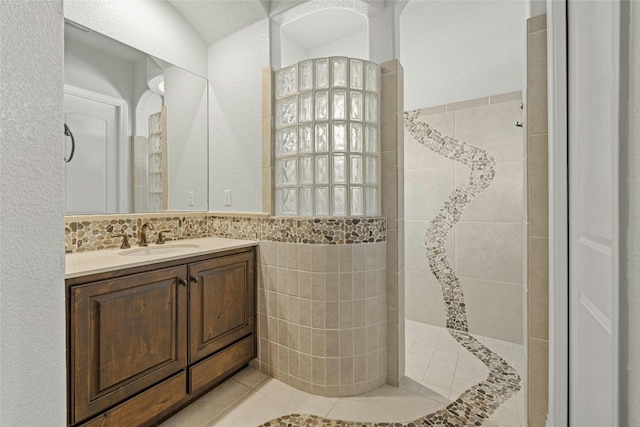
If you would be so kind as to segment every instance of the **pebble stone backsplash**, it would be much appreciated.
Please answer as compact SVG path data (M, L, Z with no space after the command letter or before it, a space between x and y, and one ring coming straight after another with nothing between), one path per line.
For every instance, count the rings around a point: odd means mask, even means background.
M133 246L138 243L140 229L145 222L153 223L154 229L150 234L150 242L156 241L154 235L159 231L169 231L165 234L166 240L179 240L206 237L218 237L294 243L340 245L382 242L386 241L386 219L381 217L346 218L289 218L248 215L232 215L183 213L171 215L161 214L129 214L94 217L90 216L78 217L66 217L65 222L65 249L66 253L119 248L122 238L115 235L126 234L130 236L129 243Z

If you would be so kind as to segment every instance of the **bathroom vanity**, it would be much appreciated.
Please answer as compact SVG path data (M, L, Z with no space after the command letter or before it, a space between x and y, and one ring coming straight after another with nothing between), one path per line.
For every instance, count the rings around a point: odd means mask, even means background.
M141 248L66 254L67 346L68 380L68 416L70 426L132 426L153 424L197 398L243 367L256 356L255 316L255 241L214 238L202 238Z

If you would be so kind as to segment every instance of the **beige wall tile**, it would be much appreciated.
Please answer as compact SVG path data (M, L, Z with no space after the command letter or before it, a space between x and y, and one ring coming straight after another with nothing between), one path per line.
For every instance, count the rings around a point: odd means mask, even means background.
M449 104L447 104L447 111L453 111L464 110L482 106L485 106L489 104L489 97L480 98Z
M353 273L340 273L339 280L339 297L340 301L354 300L353 285Z
M325 301L335 301L339 300L339 273L327 273L325 276Z
M529 238L528 259L529 268L528 273L529 294L528 295L528 315L529 337L548 340L548 334L549 324L548 320L549 300L549 265L548 261L549 251L549 241L545 238Z
M529 138L528 173L528 208L529 230L530 236L539 237L548 237L548 141L546 135L539 135Z
M326 330L326 355L329 357L338 357L340 354L340 334L338 330Z
M312 380L314 384L324 385L326 382L326 358L322 357L312 357Z
M378 346L378 330L377 325L370 325L366 328L367 340L367 353L377 352Z
M339 329L340 325L339 320L340 311L339 310L339 302L335 301L330 301L325 303L326 316L325 323L325 327L328 329Z
M420 115L423 116L446 113L447 109L446 103L445 105L436 106L424 108L420 109Z
M406 297L405 301L406 319L417 321L438 326L445 326L446 317L445 312L445 307L440 284L431 272L418 272L417 271L405 271L405 287Z
M353 301L342 301L339 303L340 317L340 329L348 329L353 328L354 324L353 315Z
M262 117L272 117L272 113L273 85L272 75L273 75L271 67L267 67L262 70L261 78L262 76Z
M527 36L527 116L527 127L529 135L546 134L548 126L547 113L547 35L546 31L540 31Z
M340 357L340 384L345 385L354 384L354 376L353 357Z
M548 410L548 341L530 338L528 342L529 366L527 375L528 383L528 425L531 427L544 427Z
M302 245L298 245L298 268L303 271L312 271L312 245L300 244Z
M326 356L326 333L324 329L317 329L313 328L312 331L312 352L313 356Z
M524 155L523 128L515 127L514 122L523 120L523 116L519 101L491 105L484 107L461 110L456 112L455 120L456 130L455 137L461 140L484 149L499 163L521 161Z
M377 265L378 257L377 246L374 244L369 244L367 245L363 245L367 247L366 265L366 269L369 270L374 270L378 269L378 263Z
M354 329L354 355L365 355L367 348L367 337L366 333L367 329L366 327L358 327Z
M366 265L366 245L353 245L353 270L357 272L360 271L365 271Z
M386 265L388 277L387 280L387 285L391 288L393 283L395 283L395 279L390 279L389 276L395 274L395 272L404 267L403 263L400 262L401 251L404 251L403 243L401 244L399 240L399 231L391 230L387 230L387 261ZM404 232L402 235L402 242L404 242ZM404 221L401 222L404 229ZM394 248L399 248L396 250L392 249Z
M354 299L362 299L366 298L366 272L356 272L352 273L353 295Z
M523 344L523 286L519 284L500 283L463 277L459 277L464 293L470 331L472 333L494 338L519 344Z
M547 16L548 15L545 14L534 17L527 20L527 33L532 33L543 30L547 29Z
M325 328L325 302L321 301L312 301L312 317L311 326L314 328Z
M340 357L350 356L348 357L354 356L354 329L344 329L339 331L340 339Z
M300 352L290 349L289 350L289 373L292 377L291 380L298 379L300 374Z
M312 272L325 272L325 262L324 245L311 245L312 249Z
M367 298L371 298L377 296L378 287L377 280L378 276L377 271L373 270L374 271L368 271L364 274L366 274L366 279Z
M460 221L455 227L456 249L456 269L459 276L496 281L522 284L523 246L522 223L476 223Z
M522 222L523 210L523 162L514 163L497 163L495 176L489 187L469 204L463 213L462 220L469 221L498 222ZM466 166L456 167L456 187L467 181L470 171Z
M339 245L340 250L339 263L339 268L340 272L353 272L353 245Z
M404 160L405 145L404 140L404 114L398 111L396 121L397 121L396 134L396 138L397 144L396 148L397 158L397 166L402 169L405 167Z
M298 248L302 245L294 244L289 244L287 251L287 263L286 267L289 269L298 269Z
M523 93L524 92L520 91L513 92L491 96L490 97L489 104L496 104L506 102L517 101L522 102L523 97Z
M289 322L288 329L288 339L290 350L290 358L291 356L291 350L298 352L300 348L299 333L300 326ZM295 373L296 376L299 376L299 373ZM290 362L291 364L291 357Z
M311 327L301 326L299 330L300 348L300 352L310 355L312 354ZM311 382L311 378L307 379L303 377L301 378Z
M443 204L455 187L454 184L455 176L453 167L444 167L440 168L418 169L405 170L405 220L423 220L430 219L436 216Z
M381 126L380 130L381 142L381 151L396 151L396 139L397 113L398 109L397 102L397 73L388 73L381 76L381 99L380 114Z
M409 169L450 166L454 165L453 161L435 153L430 149L418 142L404 128L403 132L404 138L404 166L405 172ZM450 136L455 136L455 113L443 113L439 114L422 115L421 118L431 127L445 135Z
M324 245L325 252L324 253L325 261L325 265L324 272L333 272L335 273L339 271L339 265L340 245Z
M269 213L273 213L272 190L272 184L273 168L262 168L262 208L263 212Z
M289 312L289 316L288 320L292 323L290 326L290 332L292 328L297 328L299 322L299 297L290 297L288 302L289 306L288 310ZM297 343L294 343L294 348L298 349L297 348ZM293 331L297 337L297 329ZM291 331L290 334L291 337Z
M326 381L328 386L338 386L340 381L340 359L336 357L337 358L328 358L326 361Z
M400 63L397 59L393 59L388 61L387 61L380 64L380 73L383 75L389 73L397 72L399 67L401 67Z
M273 166L272 161L272 117L267 117L262 119L262 168L270 168Z
M312 318L312 301L307 299L301 298L299 301L299 323L302 325L311 326Z
M298 296L298 271L296 270L287 270L287 294L290 295L294 296Z

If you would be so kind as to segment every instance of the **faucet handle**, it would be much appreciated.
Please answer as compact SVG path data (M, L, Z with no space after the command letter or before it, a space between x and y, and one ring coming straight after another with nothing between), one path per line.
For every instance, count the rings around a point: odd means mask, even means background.
M165 242L165 238L163 234L163 233L167 233L173 231L171 230L163 230L158 232L158 236L157 239L156 244L164 244Z
M122 237L123 239L121 244L120 249L126 249L130 248L130 245L128 240L131 236L132 235L124 234L114 234L113 237Z

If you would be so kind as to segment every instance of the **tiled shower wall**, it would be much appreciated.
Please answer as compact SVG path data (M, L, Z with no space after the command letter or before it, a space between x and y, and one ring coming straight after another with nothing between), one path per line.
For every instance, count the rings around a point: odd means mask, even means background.
M258 357L253 363L256 368L298 389L322 396L346 396L365 393L385 384L387 378L386 295L386 243L334 245L316 245L263 241L260 245L258 293Z
M515 92L420 110L421 119L439 132L485 149L496 160L496 175L490 187L470 203L448 239L446 249L453 268L458 273L465 297L470 332L516 343L523 343L523 189L524 131L514 123L523 121L522 92ZM455 188L465 181L469 170L417 143L409 133L405 132L405 272L406 318L439 326L445 326L445 306L439 284L431 272L424 251L425 234L429 221L436 216L444 201Z
M546 14L529 19L527 23L527 100L526 104L527 154L526 160L528 180L526 221L527 225L527 269L526 285L527 289L528 337L528 425L532 427L541 427L545 425L548 408L548 366L549 292L548 185L548 141L547 102L547 31Z

